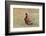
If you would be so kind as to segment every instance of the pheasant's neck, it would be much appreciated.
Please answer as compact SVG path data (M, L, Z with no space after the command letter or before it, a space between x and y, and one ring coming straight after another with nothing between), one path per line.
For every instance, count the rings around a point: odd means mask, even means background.
M28 16L25 17L28 18Z

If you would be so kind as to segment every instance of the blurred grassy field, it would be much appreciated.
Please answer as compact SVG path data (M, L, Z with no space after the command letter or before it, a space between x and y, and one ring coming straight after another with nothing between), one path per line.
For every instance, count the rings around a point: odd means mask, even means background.
M39 25L39 9L34 9L30 8L32 9L26 8L14 8L13 11L13 24L14 28L17 27L38 27ZM25 14L26 12L29 13L30 16L33 16L31 17L32 21L31 20L32 24L33 25L29 25L25 24L24 17L25 19Z

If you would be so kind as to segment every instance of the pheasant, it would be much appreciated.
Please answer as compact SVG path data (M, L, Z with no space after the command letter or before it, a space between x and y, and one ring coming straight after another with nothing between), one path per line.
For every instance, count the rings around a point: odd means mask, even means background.
M30 25L31 23L31 17L27 15L29 14L25 13L25 15L26 15L24 19L25 23L25 24Z

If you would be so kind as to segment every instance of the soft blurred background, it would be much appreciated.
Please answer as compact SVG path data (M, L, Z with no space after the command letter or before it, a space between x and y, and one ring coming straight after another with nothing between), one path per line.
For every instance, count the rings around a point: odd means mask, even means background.
M14 15L13 20L14 24L13 25L14 29L16 27L38 27L39 25L39 9L34 9L36 8L32 9L34 8L14 8L13 11L13 17ZM32 25L29 25L25 24L24 17L25 19L25 13L29 13L28 14L32 20L31 19Z

